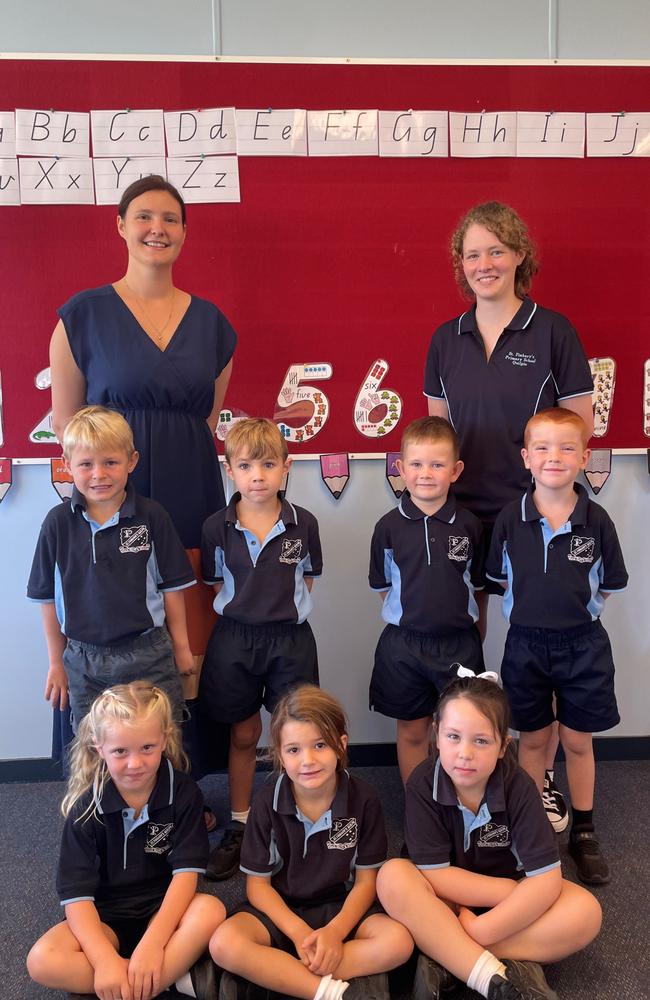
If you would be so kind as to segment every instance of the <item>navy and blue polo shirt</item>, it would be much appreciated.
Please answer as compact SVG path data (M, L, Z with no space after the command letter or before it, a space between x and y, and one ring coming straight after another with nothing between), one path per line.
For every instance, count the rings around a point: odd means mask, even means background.
M214 603L214 609L218 614L245 624L300 624L306 620L314 605L304 579L322 574L322 556L317 520L311 513L281 497L280 517L261 545L254 533L240 524L237 514L237 504L242 497L236 492L227 507L208 518L203 525L201 549L202 577L207 584L223 583Z
M338 777L338 787L330 808L315 822L310 821L297 807L290 779L284 774L266 783L255 795L245 830L241 853L241 869L245 874L270 878L272 886L283 898L306 903L316 903L343 893L353 879L355 869L379 868L387 858L387 842L381 805L376 791L365 782L341 771Z
M570 519L555 531L537 509L534 500L534 488L530 487L519 500L508 505L502 512L495 525L487 567L488 578L508 584L503 601L503 614L512 624L561 630L583 625L599 618L604 606L602 594L624 590L628 577L614 524L605 509L589 499L584 486L575 483L576 503Z
M159 906L174 875L181 872L204 874L209 852L208 838L203 817L203 798L195 782L185 773L175 770L167 758L162 758L156 783L150 798L137 819L109 777L99 797L90 789L75 804L64 825L56 883L61 905L82 901L93 901L100 913L113 918L147 918Z
M159 503L136 494L129 482L124 502L111 519L100 525L88 517L85 497L74 488L70 502L64 501L48 513L41 528L27 588L28 599L40 603L54 603L61 630L67 637L85 643L107 646L119 645L165 623L164 592L184 589L196 583L191 566L169 516Z
M451 488L459 501L485 522L492 523L503 506L517 497L530 482L530 472L522 465L521 454L525 425L532 415L565 399L593 393L593 382L588 362L575 330L564 316L539 306L529 298L525 298L516 314L501 334L489 359L476 322L476 306L437 329L431 341L425 367L424 392L428 397L446 401L449 412L449 418L459 437L460 451L465 467L459 479Z
M433 515L425 515L405 490L397 507L379 520L372 536L369 578L370 587L378 592L388 591L382 609L382 618L390 624L402 626L419 632L444 634L471 627L478 618L478 609L473 593L484 586L482 547L480 541L482 526L477 517L457 504L455 498L450 495L443 506Z
M533 780L513 761L499 760L488 780L484 797L477 814L460 804L454 785L439 761L428 759L416 767L406 783L405 820L405 838L411 860L421 870L455 866L478 874L516 879L541 874L560 865L557 838L545 814L543 804Z

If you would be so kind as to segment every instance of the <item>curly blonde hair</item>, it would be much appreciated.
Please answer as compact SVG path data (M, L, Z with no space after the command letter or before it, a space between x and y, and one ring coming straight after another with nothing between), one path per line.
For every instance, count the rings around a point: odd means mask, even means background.
M97 750L105 741L107 727L117 724L132 726L157 717L166 740L165 755L176 769L189 770L188 760L183 750L180 731L173 719L171 705L167 696L162 690L142 682L134 682L107 689L94 701L87 715L82 719L76 736L71 745L70 772L66 792L61 805L62 814L67 817L80 797L92 787L93 800L81 818L91 815L95 810L95 802L101 798L108 774L106 763Z
M531 286L533 277L539 270L537 250L528 232L526 225L514 209L496 200L473 206L460 221L451 237L451 255L456 281L464 295L471 300L474 295L465 277L463 267L463 245L467 231L472 224L481 225L494 234L499 241L517 253L524 253L524 258L515 271L515 293L518 298L523 300Z

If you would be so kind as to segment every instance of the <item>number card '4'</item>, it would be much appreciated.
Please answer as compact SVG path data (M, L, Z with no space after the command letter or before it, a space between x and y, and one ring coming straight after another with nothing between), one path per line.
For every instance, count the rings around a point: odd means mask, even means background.
M297 364L289 366L277 398L277 407L273 417L285 439L294 443L302 444L316 436L324 427L329 416L329 400L322 391L309 384L305 384L305 380L316 381L331 379L333 372L332 364L324 362Z
M383 436L395 428L402 414L402 401L399 395L392 390L381 388L385 376L389 369L388 362L383 359L377 359L373 363L361 385L354 404L353 419L355 426L360 433L369 438L375 438Z

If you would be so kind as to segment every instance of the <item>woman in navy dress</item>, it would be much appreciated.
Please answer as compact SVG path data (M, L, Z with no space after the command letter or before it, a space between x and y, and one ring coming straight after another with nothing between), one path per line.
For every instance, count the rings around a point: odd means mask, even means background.
M226 317L212 304L174 286L172 270L186 239L186 208L178 191L162 177L149 175L127 187L118 206L117 231L128 247L128 263L125 275L112 284L78 293L58 310L60 319L51 338L50 353L54 429L60 441L68 420L85 403L100 404L121 412L130 424L140 458L131 478L138 493L158 500L168 510L199 577L199 546L203 520L226 504L213 435L231 374L236 335ZM198 685L198 671L214 621L211 589L200 584L186 592L189 642L197 662L197 676L189 679ZM186 698L196 697L196 691L186 688Z

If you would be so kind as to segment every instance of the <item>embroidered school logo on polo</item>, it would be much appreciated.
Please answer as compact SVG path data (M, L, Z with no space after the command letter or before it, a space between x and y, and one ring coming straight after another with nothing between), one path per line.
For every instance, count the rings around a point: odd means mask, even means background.
M163 854L167 852L171 849L171 844L169 838L174 825L173 823L160 824L156 823L149 823L147 830L147 837L144 849L145 853L158 854Z
M510 847L510 839L508 826L489 822L481 828L477 842L477 847L493 848Z
M504 359L510 362L515 367L527 367L536 364L536 356L533 354L515 351L509 351L504 357Z
M136 553L150 550L149 528L145 525L131 527L124 527L120 528L120 540L119 551L122 553Z
M297 564L300 562L302 549L302 541L299 539L283 539L279 558L279 562L287 564Z
M466 561L469 557L469 538L465 536L453 536L449 535L449 544L448 559L456 561Z
M594 561L595 539L576 536L571 536L570 543L570 550L568 554L568 560L583 563Z
M358 828L357 821L354 817L349 819L345 818L338 819L333 821L329 838L326 843L327 849L342 850L346 850L357 846Z

